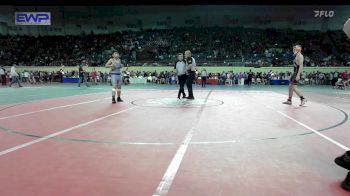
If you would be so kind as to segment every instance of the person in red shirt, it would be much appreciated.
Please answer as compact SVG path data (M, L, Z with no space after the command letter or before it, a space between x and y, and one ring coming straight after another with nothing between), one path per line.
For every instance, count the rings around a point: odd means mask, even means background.
M342 81L343 81L345 86L349 86L350 84L349 75L347 70L345 70L342 74Z
M349 86L349 75L347 71L347 70L343 72L340 75L341 80L337 82L336 83L336 87L338 88L345 89L346 86Z
M94 67L93 70L91 74L93 83L96 85L97 85L97 73Z
M347 70L345 71L341 74L342 76L343 81L344 80L348 80L349 78L349 76Z

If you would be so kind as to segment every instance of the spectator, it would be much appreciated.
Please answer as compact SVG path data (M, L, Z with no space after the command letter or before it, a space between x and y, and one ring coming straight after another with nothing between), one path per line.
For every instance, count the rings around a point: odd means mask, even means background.
M16 70L16 66L14 63L12 67L11 66L11 70L10 75L11 73L11 78L10 87L11 87L13 83L17 82L20 88L21 87L23 86L21 85L19 75Z
M97 73L94 67L93 70L91 74L92 80L95 85L97 85L98 81L97 80Z
M0 76L1 82L3 86L6 86L7 81L5 80L7 80L6 75L6 71L4 67L2 65L0 68Z
M205 68L201 71L201 76L200 74L202 83L202 88L205 88L207 82L207 78L208 74Z
M250 70L248 73L248 79L247 77L248 82L247 82L249 87L250 85L251 87L253 76L253 72Z
M64 69L64 65L62 64L61 63L60 72L61 83L63 83L63 79L65 74Z

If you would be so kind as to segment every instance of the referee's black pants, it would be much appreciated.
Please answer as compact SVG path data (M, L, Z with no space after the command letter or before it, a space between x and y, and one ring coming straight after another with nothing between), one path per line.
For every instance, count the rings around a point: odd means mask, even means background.
M178 75L179 84L180 88L178 93L178 97L180 97L181 92L182 93L184 98L186 96L185 94L184 87L188 77L186 74L184 74L179 76Z
M193 71L192 70L189 74L186 82L189 95L188 97L190 98L194 98L193 93L193 91L192 87L193 81L195 78L195 72Z

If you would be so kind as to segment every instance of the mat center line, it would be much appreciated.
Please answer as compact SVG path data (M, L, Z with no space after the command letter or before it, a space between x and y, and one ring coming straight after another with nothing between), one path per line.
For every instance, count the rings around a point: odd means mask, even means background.
M170 188L179 168L182 162L184 156L192 139L192 138L194 131L198 124L201 116L203 112L205 104L209 97L212 91L211 89L206 97L204 104L201 106L199 111L197 115L195 123L186 135L183 141L182 142L168 167L161 181L153 195L154 196L163 196L167 195Z

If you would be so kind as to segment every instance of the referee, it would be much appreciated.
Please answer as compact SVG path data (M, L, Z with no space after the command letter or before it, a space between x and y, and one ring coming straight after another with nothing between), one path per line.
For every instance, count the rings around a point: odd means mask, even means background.
M193 90L192 87L193 81L195 78L195 73L196 63L194 58L193 58L190 50L186 50L188 51L185 51L185 55L186 61L187 71L188 77L186 82L189 95L190 96L186 97L187 99L194 100Z

